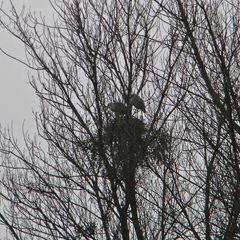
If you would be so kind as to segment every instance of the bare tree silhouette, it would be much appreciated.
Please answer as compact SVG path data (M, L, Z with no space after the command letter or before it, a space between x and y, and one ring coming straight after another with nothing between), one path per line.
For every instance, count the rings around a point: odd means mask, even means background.
M5 207L0 214L1 223L7 226L9 237L17 239L108 239L138 240L197 239L234 239L239 237L239 130L239 40L239 3L235 1L204 1L110 0L82 0L64 1L56 0L51 2L57 16L53 26L29 13L18 12L12 3L11 14L1 8L0 25L25 44L27 59L25 64L38 74L30 82L40 101L40 111L35 116L39 135L48 146L44 149L38 142L25 135L25 149L20 148L10 130L2 130L0 135L1 163L1 197Z

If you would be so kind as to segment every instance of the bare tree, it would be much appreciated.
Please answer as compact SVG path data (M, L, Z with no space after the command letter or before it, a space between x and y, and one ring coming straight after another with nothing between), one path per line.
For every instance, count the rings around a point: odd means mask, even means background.
M184 239L234 239L239 237L239 215L240 211L239 194L239 136L240 132L239 119L239 3L235 1L172 1L88 0L56 1L51 2L56 15L55 24L51 26L30 13L18 12L12 3L11 15L1 8L1 25L25 44L27 57L25 64L38 74L30 82L39 98L41 105L40 112L35 116L39 135L48 147L42 147L38 142L25 135L26 149L21 150L10 130L1 131L2 172L1 195L5 207L0 216L1 222L7 226L10 236L16 239L160 239L164 240L180 237Z
M171 137L175 119L174 113L181 98L181 93L175 96L167 96L170 91L172 70L171 61L161 59L161 52L165 51L164 40L167 36L161 32L159 27L164 26L158 18L160 8L151 1L107 1L54 1L52 5L57 15L54 26L49 26L44 21L40 22L31 14L18 13L12 4L12 16L1 10L2 17L1 25L24 43L28 58L27 65L39 74L30 81L41 102L41 112L35 116L39 134L47 143L47 149L42 148L37 142L26 137L26 150L22 151L8 131L1 133L2 165L3 173L1 184L3 190L1 194L7 205L1 218L16 239L155 239L161 235L165 238L169 234L173 235L175 231L172 227L176 221L168 212L174 210L170 190L171 182L169 176L175 154L169 150L175 148ZM122 106L119 114L114 106Z
M239 233L239 117L239 10L239 3L235 1L183 1L179 0L168 4L157 2L168 14L172 31L171 35L175 40L173 53L178 59L178 76L175 83L176 87L186 91L186 96L178 108L181 113L183 126L185 126L185 132L182 137L186 147L187 157L183 162L185 167L182 177L188 178L187 185L189 189L189 195L186 210L190 219L193 236L197 239L239 239Z

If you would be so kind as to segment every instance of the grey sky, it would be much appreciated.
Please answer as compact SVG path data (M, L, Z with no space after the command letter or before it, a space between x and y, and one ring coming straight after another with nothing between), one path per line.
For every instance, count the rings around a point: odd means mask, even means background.
M3 127L11 126L13 122L14 135L22 142L22 125L24 120L26 120L25 125L25 129L32 133L36 132L35 124L32 111L37 111L38 107L38 101L33 90L29 84L28 73L31 74L28 68L18 62L11 59L0 52L0 125ZM0 44L0 48L21 59L25 59L24 49L23 45L6 31L0 28L0 33L1 39ZM48 0L12 0L18 10L20 11L24 4L27 10L31 5L32 12L34 9L37 12L41 11L43 15L47 15L50 16L52 11ZM10 9L9 0L3 0L3 9L8 10ZM0 233L3 234L4 230L3 226L0 226Z
M34 92L30 86L27 74L32 72L26 67L1 53L0 54L0 120L0 124L4 127L13 122L15 131L16 131L17 135L21 133L21 127L24 120L26 120L26 128L30 128L33 129L33 124L34 124L32 112L33 110L37 110L38 102L37 98L34 93ZM26 58L25 57L23 44L22 44L12 36L4 30L0 28L0 37L1 35L0 48L1 48L7 51L11 54L22 59ZM24 4L27 11L31 5L31 11L42 12L42 14L49 17L51 14L52 10L48 0L13 0L17 10L21 10ZM9 0L3 0L2 8L8 11L10 7Z

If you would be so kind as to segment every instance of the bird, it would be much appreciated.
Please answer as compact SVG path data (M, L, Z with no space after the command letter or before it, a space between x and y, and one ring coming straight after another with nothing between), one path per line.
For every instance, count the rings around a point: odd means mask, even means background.
M111 109L111 111L112 111L119 114L125 114L127 109L127 108L123 103L119 102L111 102L113 103L109 103L107 107Z
M136 94L132 94L129 101L130 105L132 105L138 109L139 109L145 113L146 113L145 105L143 100Z

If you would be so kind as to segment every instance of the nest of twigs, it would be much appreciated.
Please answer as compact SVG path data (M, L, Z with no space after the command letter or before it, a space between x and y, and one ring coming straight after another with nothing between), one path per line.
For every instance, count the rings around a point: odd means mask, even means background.
M110 153L112 161L112 166L118 177L122 177L128 172L129 168L136 170L138 167L143 165L145 154L143 150L145 127L143 121L137 118L133 117L129 118L121 117L117 117L110 120L105 127L104 132L104 140L106 147Z

